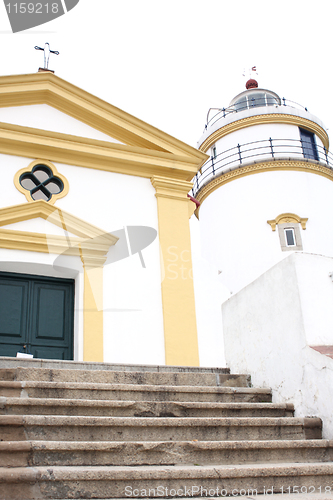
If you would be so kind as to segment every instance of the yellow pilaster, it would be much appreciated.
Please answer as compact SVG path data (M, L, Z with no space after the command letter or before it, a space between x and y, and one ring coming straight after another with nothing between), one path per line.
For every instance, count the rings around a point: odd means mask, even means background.
M103 268L99 263L93 264L90 259L85 259L81 257L84 264L84 304L83 319L84 323L83 332L84 336L83 343L83 361L103 362Z
M189 201L187 194L192 186L190 182L154 176L151 181L156 190L156 194L158 210L159 235L162 257L162 293L166 365L172 365L199 366L199 358L193 280L189 221Z

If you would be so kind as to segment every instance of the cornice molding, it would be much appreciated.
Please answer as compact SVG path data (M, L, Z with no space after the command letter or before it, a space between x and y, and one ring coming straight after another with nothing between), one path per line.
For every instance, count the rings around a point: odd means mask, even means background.
M101 245L95 244L90 240L85 240L82 238L65 237L38 233L0 229L0 247L3 248L37 252L41 253L62 254L72 256L78 256L82 258L82 252L84 252L84 262L90 256L95 259L99 258L99 261L103 260L103 264L106 259L106 254L109 249L108 245Z
M0 153L31 158L44 158L61 163L119 173L149 178L155 175L160 175L174 177L190 181L197 172L199 168L208 157L202 153L200 159L187 156L181 156L171 153L147 149L91 139L26 127L4 123L0 123Z
M198 217L200 207L205 199L214 191L223 185L234 180L250 175L271 171L298 171L316 174L324 177L332 181L333 181L333 171L317 163L312 163L308 161L278 160L270 161L260 163L256 163L241 167L223 174L209 182L196 194L196 198L201 204L195 211L196 216Z
M201 145L199 149L200 151L207 152L210 147L218 140L231 133L247 127L264 124L274 124L278 123L289 124L304 128L311 131L318 136L327 150L329 149L329 140L327 132L318 124L308 119L299 116L279 113L272 113L270 114L265 114L248 117L238 120L221 127L210 135Z

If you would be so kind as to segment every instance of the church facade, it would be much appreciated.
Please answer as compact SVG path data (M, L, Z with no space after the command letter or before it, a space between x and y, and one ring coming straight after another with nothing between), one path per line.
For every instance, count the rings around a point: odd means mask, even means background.
M61 79L48 70L29 75L18 75L0 78L0 147L3 178L3 190L0 203L0 231L1 355L14 356L23 349L37 357L127 363L199 365L199 358L191 254L189 219L197 205L187 196L192 186L191 180L205 160L206 155Z

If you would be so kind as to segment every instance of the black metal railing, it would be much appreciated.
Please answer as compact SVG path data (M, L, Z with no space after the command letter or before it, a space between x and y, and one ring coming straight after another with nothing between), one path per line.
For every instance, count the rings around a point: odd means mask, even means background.
M272 96L268 95L265 97L253 97L239 101L231 106L224 108L210 108L207 114L207 118L204 130L213 125L218 121L223 119L228 115L242 111L246 109L250 109L258 107L273 106L279 107L282 106L286 106L291 107L296 109L300 109L308 112L307 108L293 101L288 100L284 98L278 100ZM215 112L214 116L209 116Z
M246 163L251 163L275 159L309 160L318 162L329 169L333 170L333 155L327 151L324 147L317 145L314 149L305 141L294 139L270 139L242 144L229 149L218 154L214 157L211 157L207 160L193 179L193 187L190 193L192 197L196 197L198 191L213 179L233 170L240 168Z

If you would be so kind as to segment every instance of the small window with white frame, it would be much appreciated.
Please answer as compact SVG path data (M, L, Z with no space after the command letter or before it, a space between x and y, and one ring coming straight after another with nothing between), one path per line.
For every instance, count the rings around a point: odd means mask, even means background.
M286 246L291 247L297 246L296 245L295 231L294 227L289 227L284 229Z
M300 223L285 223L283 224L278 224L278 230L280 241L282 251L291 251L296 250L300 251L303 250L300 227Z

